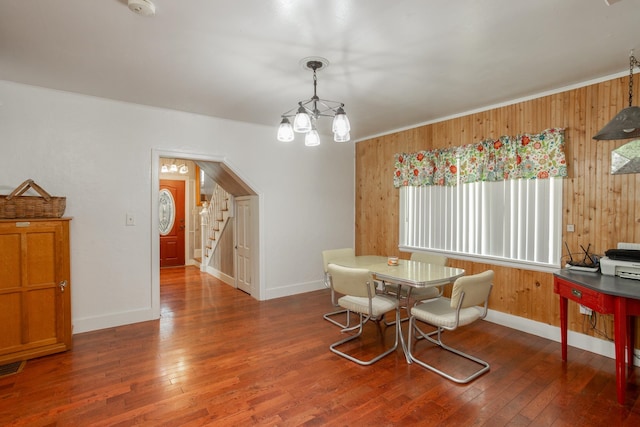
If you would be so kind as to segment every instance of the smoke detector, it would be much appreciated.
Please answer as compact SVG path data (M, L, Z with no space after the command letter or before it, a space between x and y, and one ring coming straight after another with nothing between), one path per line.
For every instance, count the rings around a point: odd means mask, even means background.
M155 6L151 0L128 0L128 6L130 10L140 15L147 16L151 16L155 14Z

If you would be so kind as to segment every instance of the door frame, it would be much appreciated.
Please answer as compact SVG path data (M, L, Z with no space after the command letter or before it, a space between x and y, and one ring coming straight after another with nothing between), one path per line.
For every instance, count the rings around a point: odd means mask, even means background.
M224 156L173 150L152 148L151 153L151 226L151 302L153 315L156 319L160 317L160 269L159 232L158 234L159 220L158 203L160 172L160 157L197 161L216 162L225 164L233 173L257 193L256 229L253 236L256 240L256 252L254 256L256 260L253 264L255 271L253 272L254 284L252 295L256 300L262 300L266 297L264 274L264 230L259 225L263 223L263 213L264 209L262 193L233 166Z

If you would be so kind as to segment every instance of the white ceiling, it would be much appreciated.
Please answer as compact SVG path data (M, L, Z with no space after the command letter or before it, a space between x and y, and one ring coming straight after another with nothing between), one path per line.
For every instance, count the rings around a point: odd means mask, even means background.
M640 0L624 0L608 6L604 0L199 0L154 0L157 15L145 18L130 11L125 0L0 0L0 79L113 99L274 126L274 137L281 114L312 95L312 73L299 65L300 59L317 55L328 59L331 66L318 72L318 96L343 102L352 124L352 138L357 140L484 107L628 71L630 49L640 57Z

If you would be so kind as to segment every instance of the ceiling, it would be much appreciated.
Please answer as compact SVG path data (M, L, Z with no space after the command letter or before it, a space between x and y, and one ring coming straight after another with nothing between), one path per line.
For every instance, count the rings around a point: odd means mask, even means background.
M274 138L281 114L313 95L312 73L299 65L302 58L316 55L328 59L330 66L318 72L318 95L322 98L344 102L352 127L352 139L357 140L612 75L628 73L629 51L634 48L640 57L640 0L621 0L609 6L604 0L468 0L446 1L404 0L154 0L156 16L144 17L129 11L126 0L0 0L0 79L124 101L273 126ZM321 133L330 133L329 121L319 124Z

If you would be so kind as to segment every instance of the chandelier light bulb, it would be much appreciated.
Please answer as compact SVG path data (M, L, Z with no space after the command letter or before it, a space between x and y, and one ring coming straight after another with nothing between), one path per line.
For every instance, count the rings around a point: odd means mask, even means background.
M342 134L334 133L334 141L337 142L346 142L350 141L350 133L348 132L344 134Z
M187 174L188 172L188 167L185 165L181 165L179 169L179 173L182 174Z
M313 128L306 134L305 139L305 145L308 146L316 146L320 144L320 140L319 135L316 129L314 128Z
M289 120L285 117L283 117L278 129L277 137L278 141L285 142L290 142L294 140L294 131L292 126Z
M337 109L333 122L332 127L332 131L337 134L342 135L347 134L350 130L350 124L347 116L342 107Z
M293 130L299 133L304 133L309 132L312 128L311 122L311 118L302 106L300 106L296 115L294 119Z
M161 172L164 173L168 173L169 171L168 166L165 164L163 164L161 168Z
M174 173L178 171L178 166L174 164L172 164L169 169L170 172Z

